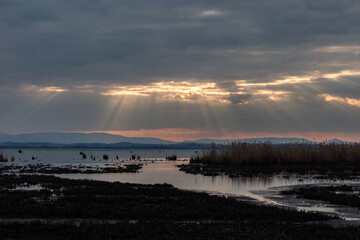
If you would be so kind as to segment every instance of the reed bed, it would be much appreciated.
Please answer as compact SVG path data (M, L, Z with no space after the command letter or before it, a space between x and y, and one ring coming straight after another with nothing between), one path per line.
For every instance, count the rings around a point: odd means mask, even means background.
M1 151L0 153L0 162L8 162L8 160L6 156L4 156L4 155Z
M172 161L176 161L177 159L177 155L175 154L170 155L166 156L166 160Z
M191 163L201 163L219 165L235 165L258 164L308 164L345 163L360 164L360 143L350 144L324 143L317 144L299 143L282 144L262 143L250 143L232 142L227 145L219 146L212 144L211 148L204 151L201 155L191 158Z

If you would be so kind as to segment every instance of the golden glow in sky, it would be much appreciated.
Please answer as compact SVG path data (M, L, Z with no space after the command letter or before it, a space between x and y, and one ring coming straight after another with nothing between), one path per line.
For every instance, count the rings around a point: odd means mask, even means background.
M209 101L219 100L221 102L229 102L222 98L229 95L231 93L226 92L222 89L218 88L215 83L208 82L204 83L199 83L187 81L177 82L171 81L169 82L157 82L146 85L115 86L106 91L100 93L106 96L124 96L128 95L139 96L146 96L155 95L161 98L166 99L176 99L186 101L198 100Z
M343 70L335 73L325 73L321 74L317 72L304 76L291 76L267 82L254 82L246 80L236 80L234 86L230 90L221 86L217 83L209 81L200 82L194 79L183 81L167 81L155 82L147 84L127 85L117 85L103 86L91 85L77 86L70 90L64 87L50 86L41 87L32 85L26 87L27 90L51 93L58 93L71 91L76 92L94 94L98 94L111 97L121 96L138 97L151 97L161 101L207 102L218 104L227 104L234 103L230 99L234 96L248 96L248 99L235 103L240 104L248 104L250 100L254 101L267 99L273 101L287 101L294 93L290 91L271 89L275 87L288 86L295 86L299 84L308 83L321 78L333 79L334 81L338 81L339 77L346 76L353 76L360 75L358 71ZM322 93L320 88L318 95L327 102L336 101L346 103L355 106L359 106L358 100L350 98L343 98L329 95L328 93Z
M51 94L57 94L65 92L96 94L111 97L150 97L159 101L203 102L209 104L247 104L259 100L270 100L276 102L287 101L292 98L295 93L291 91L281 89L282 86L295 86L306 83L311 87L311 82L324 78L341 82L340 77L347 76L356 76L360 75L360 71L348 70L342 70L338 72L326 73L313 72L315 73L302 76L290 76L266 82L254 82L246 80L235 80L234 84L231 88L227 88L216 82L209 81L200 81L195 79L178 81L169 81L153 82L148 84L126 85L111 85L107 86L91 85L76 86L71 89L65 87L55 86L45 86L29 85L21 87L25 91L36 91ZM360 105L359 100L354 98L335 96L322 91L322 89L315 89L319 93L316 95L327 102L337 102L359 107ZM240 97L241 101L235 101L236 97ZM129 99L125 100L130 103Z
M230 131L228 126L242 126L243 116L235 117L237 109L233 106L244 107L249 106L246 111L256 111L261 108L260 119L264 114L273 121L284 121L285 117L294 124L306 130L310 126L298 117L306 115L306 110L301 103L308 96L302 96L303 88L311 88L314 92L313 101L318 101L333 106L342 111L351 111L346 106L360 108L360 99L327 93L327 92L316 84L323 79L337 83L342 83L342 76L355 76L360 75L358 71L343 70L338 72L320 74L319 72L302 76L290 76L266 82L256 82L248 80L220 81L205 80L201 81L196 79L163 81L140 84L123 85L119 84L103 85L78 85L71 88L63 86L48 86L28 85L22 86L20 90L30 95L36 95L33 109L40 109L59 98L63 93L96 97L100 99L97 106L97 111L93 114L100 117L92 121L94 128L102 132L107 128L106 132L132 137L156 137L173 141L193 140L201 138L226 138L277 137L304 137L308 139L315 139L320 141L337 137L344 139L353 140L353 136L347 136L345 132L327 133L319 131L313 131L277 133L269 127L269 131L249 132L245 127L243 131ZM143 122L141 118L146 118L145 114L155 110L158 103L163 106L170 103L183 103L189 105L179 105L176 111L178 117L171 120L181 123L183 116L185 120L190 118L202 119L204 128L189 128L179 127L132 130L121 130L121 126L126 128L136 121ZM185 108L191 106L197 109L192 112ZM159 115L154 122L161 121L163 115ZM212 129L214 124L218 126L216 130Z
M323 94L319 96L323 98L328 102L333 102L344 103L350 105L355 106L360 108L360 99L349 98L347 97L345 98L331 95L327 94Z

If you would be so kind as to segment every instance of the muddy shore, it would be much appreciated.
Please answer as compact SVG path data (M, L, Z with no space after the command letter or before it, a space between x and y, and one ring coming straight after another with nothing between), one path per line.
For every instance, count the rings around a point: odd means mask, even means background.
M144 239L186 239L190 238L207 239L217 239L226 237L232 239L244 238L251 239L306 239L315 236L319 239L326 239L330 236L334 239L345 239L341 233L345 233L351 239L355 239L360 233L360 227L334 229L325 223L334 218L315 213L309 213L267 206L261 206L243 202L236 199L180 190L168 184L147 185L83 180L70 180L51 176L37 175L0 175L1 188L0 193L0 217L9 221L2 221L0 225L1 236L8 238L39 238L56 237L60 239L119 239L123 238ZM67 219L64 223L53 221L57 219ZM29 221L15 222L10 219L20 219ZM319 220L322 224L308 224ZM37 218L39 223L29 220ZM78 224L79 219L86 219Z

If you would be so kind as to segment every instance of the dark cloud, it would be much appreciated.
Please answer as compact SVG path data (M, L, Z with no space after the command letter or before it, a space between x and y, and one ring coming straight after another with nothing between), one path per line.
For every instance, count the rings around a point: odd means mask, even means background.
M360 32L358 25L360 21L359 4L353 1L266 1L225 1L220 4L214 1L168 1L162 0L150 1L118 1L112 0L74 1L15 0L2 2L1 17L1 81L28 81L46 84L50 81L59 84L67 84L66 79L81 82L143 82L153 78L192 78L220 80L244 78L248 79L259 78L268 75L304 73L315 68L327 69L318 65L331 60L324 60L324 54L315 54L313 48L331 45L341 45L356 44ZM222 14L212 16L200 16L201 12L215 10ZM250 51L265 52L254 56Z
M240 104L248 102L251 97L251 95L249 94L230 94L226 99L230 101L233 104Z
M356 75L352 76L347 76L341 77L336 80L325 80L327 79L320 80L316 83L312 85L315 85L313 86L322 89L322 92L325 93L342 97L346 97L360 99L360 75Z

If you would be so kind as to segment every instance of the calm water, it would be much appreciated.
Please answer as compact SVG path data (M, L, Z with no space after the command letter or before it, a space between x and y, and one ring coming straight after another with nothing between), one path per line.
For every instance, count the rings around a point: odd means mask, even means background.
M101 165L107 163L121 162L130 163L135 162L128 159L132 154L139 155L142 159L143 167L139 173L118 173L96 174L61 174L57 176L75 179L87 179L147 184L164 183L171 184L180 189L200 191L228 196L234 196L244 198L252 198L247 201L253 201L262 203L295 208L308 211L318 211L328 213L335 213L349 220L360 220L360 212L354 208L347 208L316 201L309 201L288 196L284 197L278 193L295 185L326 185L347 184L358 185L359 181L332 181L324 179L315 179L310 176L282 175L278 175L271 177L244 177L230 178L226 176L207 176L187 174L178 170L176 165L184 163L191 157L199 153L199 151L193 150L173 150L169 149L163 150L82 150L78 149L72 150L67 150L57 149L53 150L41 149L23 149L23 153L19 153L17 149L3 149L2 152L9 157L14 156L15 161L7 164L49 163L54 165L71 164L92 164ZM165 161L165 157L172 154L176 154L181 161ZM103 153L109 155L109 161L102 160ZM85 152L88 157L84 160L80 154L80 151ZM95 156L95 161L89 158L90 155ZM37 160L32 160L33 155ZM152 161L144 161L149 158Z
M90 149L21 149L22 153L19 153L18 149L0 149L1 152L10 159L14 155L16 165L19 164L26 163L25 164L41 162L41 163L60 164L83 164L104 163L103 159L103 155L106 154L110 157L107 163L116 162L120 162L116 159L116 155L120 160L124 159L128 159L133 155L139 156L143 159L165 159L165 157L172 154L176 154L179 159L186 159L196 155L199 151L195 150L163 149L160 150L156 149L122 149L118 150ZM85 159L80 155L80 151L86 154L87 158ZM95 157L95 161L90 158L91 155ZM32 160L32 156L36 158L36 160Z

